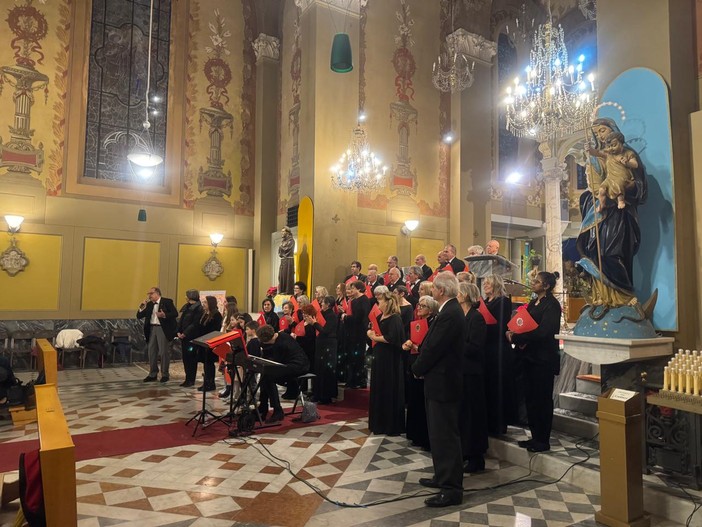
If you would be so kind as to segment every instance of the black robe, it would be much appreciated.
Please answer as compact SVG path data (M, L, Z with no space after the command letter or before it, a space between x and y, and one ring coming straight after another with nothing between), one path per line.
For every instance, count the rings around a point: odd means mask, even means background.
M508 423L514 421L516 417L516 402L513 388L514 368L514 355L510 344L506 338L507 324L511 317L512 306L510 298L505 296L499 296L486 303L487 308L496 320L498 324L488 324L485 346L485 380L488 414L488 429L490 434L497 435L506 433Z
M337 352L337 326L338 318L333 309L329 309L321 312L326 322L323 327L318 322L314 324L315 329L319 332L316 339L316 347L313 371L316 376L313 383L313 393L318 402L323 403L327 403L338 396L338 388L336 374Z

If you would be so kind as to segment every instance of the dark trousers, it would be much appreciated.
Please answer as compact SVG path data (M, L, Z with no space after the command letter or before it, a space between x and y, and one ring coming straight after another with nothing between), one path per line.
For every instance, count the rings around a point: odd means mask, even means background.
M464 459L483 456L488 447L487 410L483 375L463 375L463 397L460 421L462 450Z
M463 489L463 468L461 442L459 428L460 401L450 402L442 402L426 398L426 407L428 430L435 476L435 480L444 491L456 495L462 495Z
M260 395L260 405L266 408L269 401L274 411L278 411L282 412L282 408L277 388L277 384L287 377L292 380L289 382L296 382L296 377L307 372L308 366L301 367L300 365L284 365L280 366L266 366L265 373L261 376L260 383L261 394Z
M194 383L196 379L198 358L196 350L192 349L190 342L184 340L182 343L182 361L184 366L185 376L185 382Z
M526 363L524 368L525 390L525 398L529 427L532 433L532 438L537 442L548 445L550 438L553 416L553 397L554 375L550 366Z

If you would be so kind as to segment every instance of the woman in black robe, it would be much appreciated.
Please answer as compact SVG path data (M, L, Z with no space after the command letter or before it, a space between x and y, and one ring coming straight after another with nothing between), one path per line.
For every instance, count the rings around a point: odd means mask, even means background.
M400 314L405 332L405 340L410 339L410 325L414 317L414 306L407 300L408 290L403 284L394 289L393 293L398 296L398 300L400 307Z
M486 327L485 321L478 309L480 297L479 289L474 283L459 283L458 299L465 314L465 337L463 351L463 396L460 421L461 431L461 441L464 463L464 473L473 473L482 471L485 467L484 455L488 448L487 413L485 394L484 370Z
M555 336L560 330L561 305L552 293L559 275L558 273L540 272L532 283L532 289L536 296L527 306L527 311L538 325L536 329L527 333L516 334L510 331L506 333L508 340L517 346L517 353L521 355L525 382L525 399L529 426L532 434L532 440L518 442L519 446L531 452L541 452L550 450L550 438L553 416L553 396L554 376L558 375L560 367L559 344Z
M206 302L203 306L204 312L200 320L199 337L215 331L220 331L222 324L223 318L222 314L218 312L217 299L213 296L206 296ZM215 380L215 364L220 358L211 350L200 347L198 349L198 360L204 364L204 383L197 389L200 391L212 391L216 389Z
M373 348L373 360L371 368L371 380L369 414L369 430L374 434L399 435L405 431L405 410L403 356L404 330L397 298L384 286L378 286L374 292L382 315L376 317L381 335L377 335L373 329L368 329L367 336L376 344Z
M276 331L279 326L279 316L275 313L273 299L267 298L262 301L262 307L263 317L266 324L272 326Z
M415 378L411 371L411 367L419 355L419 345L408 339L403 345L403 349L409 353L405 378L406 384L405 394L407 407L406 422L406 436L412 446L419 447L426 451L430 450L424 391L424 380ZM417 306L417 319L426 319L429 328L438 313L439 303L429 295L420 296Z
M310 316L306 316L306 320L317 332L313 372L317 375L313 381L313 394L317 402L321 404L330 404L338 395L338 388L336 376L337 344L337 327L338 319L334 311L335 299L329 295L321 299L321 314L324 318L325 323L324 327Z
M511 346L506 337L507 325L511 317L512 306L510 298L506 294L502 278L497 275L491 275L483 279L483 292L485 296L485 305L496 322L491 324L486 316L487 330L485 346L485 372L486 394L488 405L488 431L491 436L505 434L507 430L507 424L515 419L516 409L516 404L514 392L512 388L514 380L514 355Z

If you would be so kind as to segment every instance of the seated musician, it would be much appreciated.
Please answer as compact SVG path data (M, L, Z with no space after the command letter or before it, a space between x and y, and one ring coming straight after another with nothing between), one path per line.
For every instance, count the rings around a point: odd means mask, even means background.
M266 420L266 424L275 424L281 422L284 416L276 384L286 378L293 379L309 371L309 362L306 355L301 347L291 336L284 332L276 332L272 326L265 325L257 329L256 333L261 344L263 357L281 364L280 366L266 366L261 377L260 385L261 389L259 411L263 419L268 414L268 400L274 411L272 416Z

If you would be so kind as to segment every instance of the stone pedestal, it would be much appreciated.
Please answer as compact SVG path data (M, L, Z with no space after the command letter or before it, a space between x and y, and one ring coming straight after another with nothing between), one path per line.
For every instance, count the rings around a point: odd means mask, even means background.
M673 345L674 339L670 337L662 337L647 339L625 339L588 337L560 334L555 336L564 342L564 352L579 360L593 364L601 365L646 360L673 355Z

